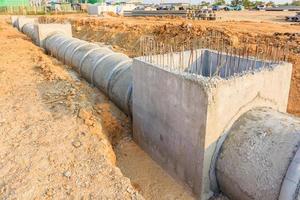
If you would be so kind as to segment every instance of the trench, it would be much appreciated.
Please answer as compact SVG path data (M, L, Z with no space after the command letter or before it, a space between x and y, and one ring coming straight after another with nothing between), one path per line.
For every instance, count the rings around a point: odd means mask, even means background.
M115 53L106 47L102 47L55 32L45 38L44 44L39 43L40 46L44 47L48 54L52 55L71 67L89 82L95 86L106 95L125 113L130 116L132 112L132 59L123 54ZM185 187L180 185L173 179L136 145L133 141L129 134L117 141L113 141L117 158L117 164L126 177L130 178L134 187L147 199L193 199L192 195ZM253 194L260 196L258 199L262 196L269 196L263 199L275 199L266 194L263 189L259 194L257 188L248 188L249 184L248 181L240 191L235 187L242 187L244 182L240 180L246 176L237 172L233 169L228 175L222 176L223 170L230 166L232 155L235 150L230 149L227 154L228 158L223 160L225 166L222 166L222 155L217 162L217 173L221 191L228 195L235 200L245 194L245 199L252 199ZM261 136L260 129L268 129L269 133L280 134L268 127L269 122L261 119L267 119L267 116L272 115L276 116L272 122L279 124L279 122L288 122L283 129L287 127L292 127L289 122L294 120L285 114L279 114L272 110L268 110L261 112L258 109L253 111L256 117L256 111L261 124L253 123L245 116L246 123L249 123L249 130L245 131L241 130L241 126L238 125L238 130L236 134L243 133ZM269 188L267 189L274 197L278 196L278 192L281 188L281 181L284 177L286 169L289 165L289 157L284 164L278 171L280 177L272 182L277 184L277 189ZM293 137L286 137L286 135L299 133L299 122L296 118L292 124L294 129L287 130L287 134L282 134L284 139ZM35 36L31 30L33 26L24 26L24 31L36 42ZM196 69L187 69L201 74L207 76L209 71L206 69L198 72L196 64ZM221 152L225 155L226 149L235 146L231 145L226 146L226 141L229 143L230 136L225 142ZM265 65L264 62L254 62L254 68L260 68ZM287 150L292 153L290 157L294 157L294 149L299 144L293 144L293 149ZM248 67L243 68L237 68L236 72L241 73L248 69ZM261 176L257 175L258 179L253 180L253 185L259 183ZM226 72L219 71L222 78L227 77ZM213 58L214 52L204 52ZM278 149L276 145L271 141L275 149L271 153ZM237 159L233 158L238 164L243 163ZM259 127L252 133L251 131L255 126ZM234 126L229 133L234 134ZM250 198L246 197L250 190ZM259 152L252 151L256 156ZM217 70L210 67L210 71ZM244 119L242 116L237 122ZM290 186L290 181L285 185ZM250 118L251 120L251 112L249 111ZM257 138L261 142L261 137ZM190 162L185 162L185 164L190 164ZM197 178L202 177L197 174ZM282 194L286 195L288 193L284 192ZM135 87L140 86L136 83ZM264 186L268 183L262 183ZM233 144L239 143L234 141ZM273 156L265 156L268 158ZM269 137L270 141L273 138ZM247 164L248 168L251 165ZM290 171L293 172L293 167ZM296 179L298 177L291 177ZM226 177L229 177L228 181ZM281 142L277 139L275 140Z
M169 175L154 161L132 140L131 136L126 136L128 137L123 138L117 142L114 149L117 159L117 165L121 170L124 175L130 179L132 184L142 196L146 199L160 199L164 200L171 199L195 199L190 189L182 185L175 180Z
M109 87L111 73L110 69L114 69L114 66L119 66L122 70L116 70L123 85L130 87L130 83L126 79L131 61L126 55L112 52L109 48L99 46L72 38L68 38L59 34L55 34L48 37L44 44L46 48L47 53L70 66L77 72L79 78L80 75L84 77L104 94L106 94L125 113L130 114L130 101L128 95L128 90L123 86L119 86L118 81L111 81L118 86L111 88L118 88L113 92ZM154 161L133 141L131 131L131 121L125 118L118 119L124 128L123 133L111 139L116 157L116 164L122 172L124 176L130 179L133 186L145 199L160 199L164 200L171 199L195 199L194 195L188 187L183 185L173 178ZM22 31L36 43L37 43L33 24L29 23L23 26ZM101 71L101 75L95 68L93 72L95 74L91 77L91 70L88 66L95 60L91 59L94 56L103 61L103 65L99 67ZM108 118L114 118L113 113ZM99 76L103 79L94 78ZM85 51L90 52L88 56ZM105 55L114 55L110 57ZM125 75L123 79L121 74ZM80 62L80 66L76 65ZM116 120L108 120L111 122Z

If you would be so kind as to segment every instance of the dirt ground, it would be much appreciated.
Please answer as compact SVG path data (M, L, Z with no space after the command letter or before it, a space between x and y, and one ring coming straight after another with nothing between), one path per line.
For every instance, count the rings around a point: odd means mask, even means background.
M96 88L92 88L73 71L56 60L46 55L25 36L18 32L5 22L6 17L0 17L0 24L0 107L0 199L144 199L193 199L191 192L173 179L153 161L131 139L131 121L103 95ZM170 38L175 38L184 41L194 37L200 37L210 31L218 31L224 33L233 46L240 45L242 37L248 37L251 44L256 44L258 39L266 39L284 44L289 41L291 51L289 59L294 65L289 101L288 112L300 115L300 26L283 22L279 13L275 13L260 20L254 20L254 16L264 15L265 12L256 12L237 17L235 12L222 13L222 19L214 22L185 20L176 18L130 18L106 16L102 18L90 17L84 15L42 16L39 21L46 22L71 22L74 36L88 41L105 43L110 45L117 51L123 52L132 57L139 55L138 48L139 38L143 35L152 35L157 36L166 41ZM231 20L242 20L237 23ZM216 199L225 199L221 196Z
M217 17L218 15L220 21L243 21L262 22L267 22L278 23L287 24L286 20L285 22L285 17L288 16L295 16L296 12L294 11L283 11L285 12L277 11L257 11L255 10L251 11L246 10L242 11L223 11L217 12Z
M238 47L244 45L244 39L246 39L248 44L254 46L259 43L265 43L271 46L278 46L282 48L288 43L289 45L289 62L293 63L293 71L292 80L289 98L288 112L300 116L300 24L295 24L283 22L277 24L275 19L283 20L285 15L293 14L296 12L263 12L255 11L235 12L220 12L231 20L227 21L218 20L216 21L206 21L188 20L180 18L141 17L112 17L108 16L102 17L88 17L86 14L79 17L75 15L63 16L47 16L40 17L40 21L45 23L52 22L71 22L73 29L73 35L78 38L94 42L104 43L112 46L114 50L122 52L132 57L140 55L139 48L139 40L141 36L148 35L154 36L164 42L166 42L172 39L183 42L196 38L202 37L212 32L222 33L233 47ZM265 20L258 20L263 14L268 16L261 18ZM237 21L232 19L247 20L247 21Z
M70 69L53 58L46 55L43 50L33 44L27 37L11 27L1 17L0 22L0 120L0 199L144 199L141 194L148 199L193 199L192 194L175 181L144 153L131 139L130 133L131 129L129 119L102 94L95 88L93 88ZM118 159L122 167L133 161L137 162L122 171L116 165L116 152L120 151ZM126 176L134 173L137 177L131 181Z

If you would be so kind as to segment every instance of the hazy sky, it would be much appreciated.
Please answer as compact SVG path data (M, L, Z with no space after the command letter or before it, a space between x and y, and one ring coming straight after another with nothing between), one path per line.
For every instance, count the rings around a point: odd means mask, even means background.
M179 2L194 3L192 4L198 3L204 0L143 0L144 3L157 3L162 2L166 3L173 2L175 3ZM286 2L290 3L293 1L291 0L272 0L273 2L278 3L286 3ZM204 1L213 2L213 0L212 0L206 0ZM226 0L226 2L230 2L230 0ZM268 2L268 0L266 0L264 1Z

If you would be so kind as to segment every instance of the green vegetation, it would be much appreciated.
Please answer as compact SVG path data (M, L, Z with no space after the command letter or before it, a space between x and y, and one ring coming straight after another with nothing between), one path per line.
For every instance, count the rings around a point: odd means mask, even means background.
M291 5L296 6L300 6L300 0L299 1L295 1L291 3Z
M224 0L219 0L217 1L211 5L216 6L225 5L226 3L226 1Z
M13 6L28 6L29 4L29 0L0 0L0 7Z

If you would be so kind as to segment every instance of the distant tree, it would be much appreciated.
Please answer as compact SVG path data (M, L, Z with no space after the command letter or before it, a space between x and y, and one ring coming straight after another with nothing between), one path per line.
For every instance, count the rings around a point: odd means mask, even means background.
M287 1L287 3L279 4L276 5L278 6L288 6L293 4L289 4Z
M225 5L226 3L226 1L224 0L218 0L214 2L213 5L216 6L221 5Z
M260 1L256 1L254 2L253 3L253 7L256 7L264 4L264 2Z
M249 0L242 0L242 5L246 8L251 8L253 5L253 3Z
M209 6L210 4L210 3L205 1L201 1L201 4L199 5L204 6Z
M270 1L266 3L266 5L267 7L271 7L275 6L275 3L272 1Z
M231 3L232 7L233 6L241 5L242 4L242 0L232 0Z
M253 4L250 0L232 0L231 3L232 6L243 5L245 8L249 8L254 5Z
M300 0L298 1L293 1L291 4L291 5L296 6L300 6Z

